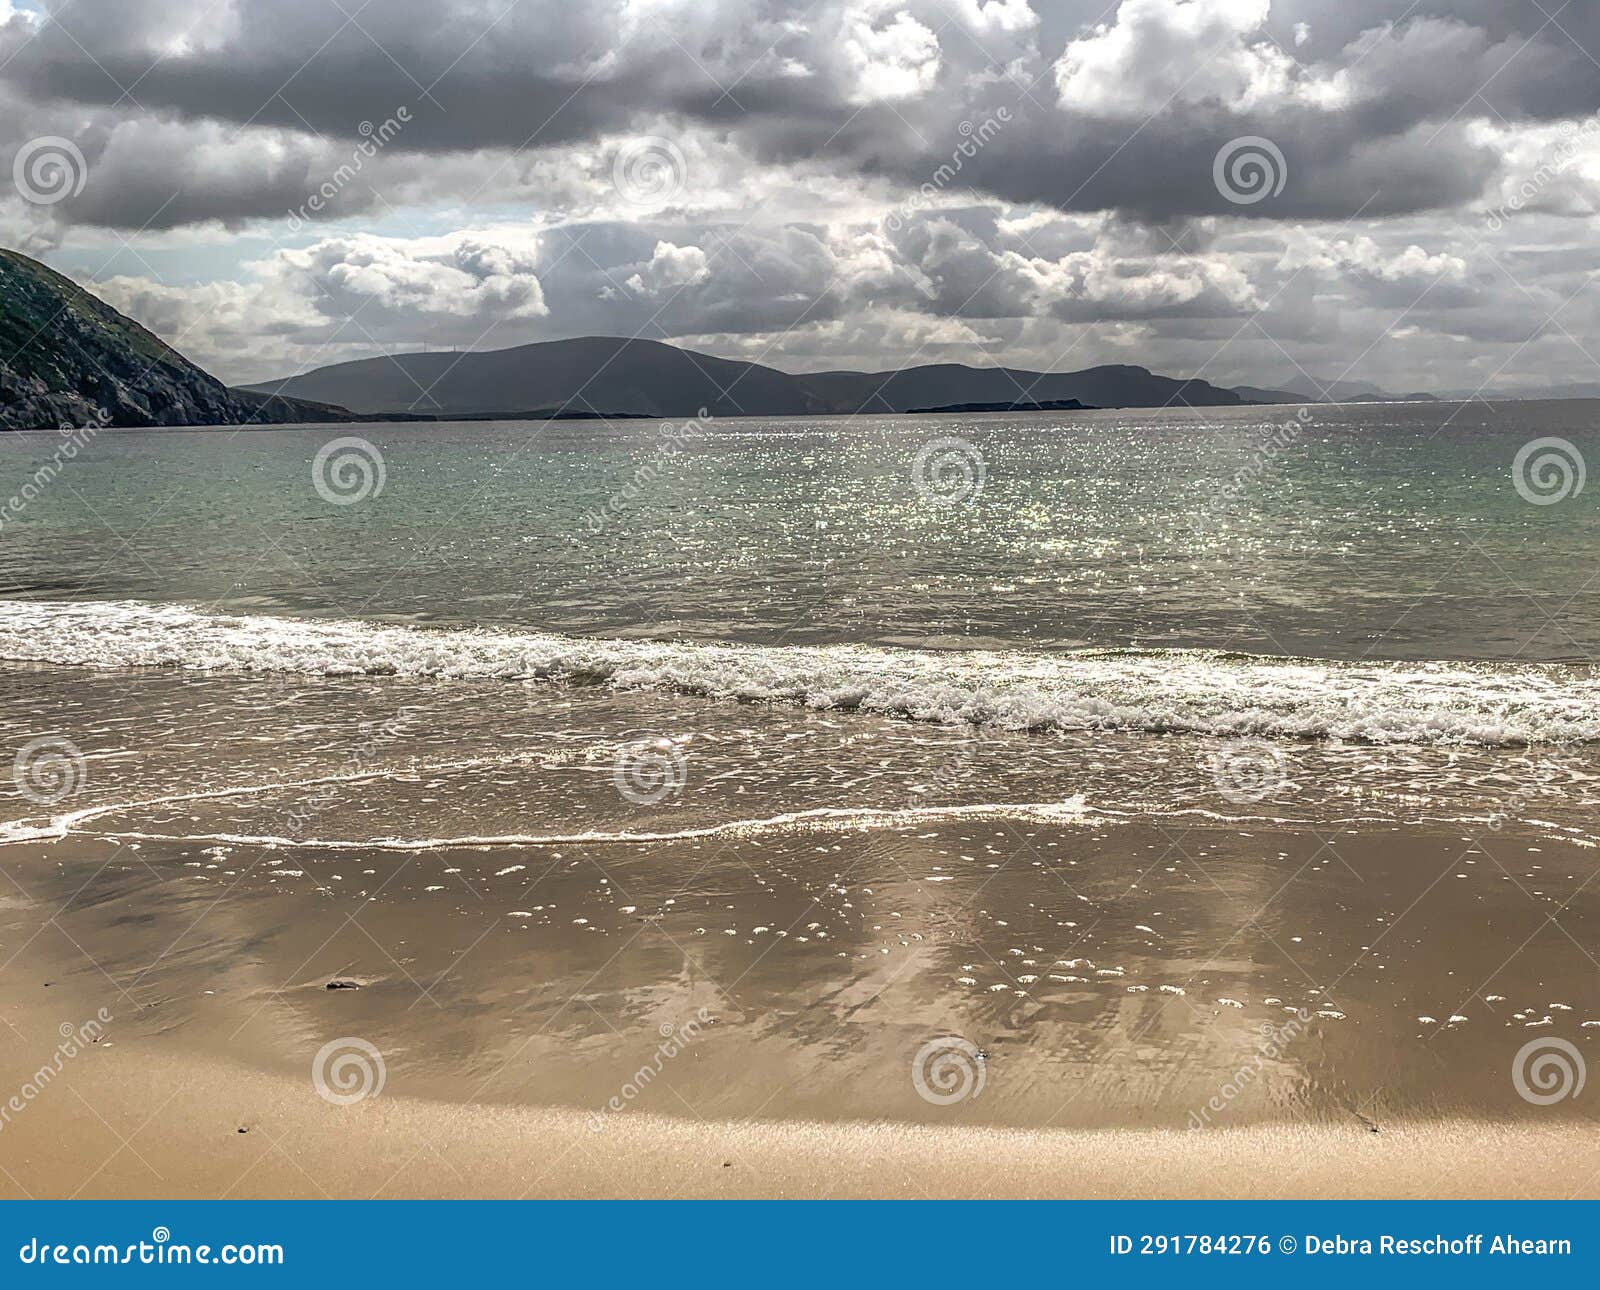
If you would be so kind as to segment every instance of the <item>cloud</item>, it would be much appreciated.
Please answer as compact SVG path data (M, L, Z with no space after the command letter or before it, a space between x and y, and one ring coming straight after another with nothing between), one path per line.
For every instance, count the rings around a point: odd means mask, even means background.
M939 41L935 33L903 9L886 20L879 20L879 5L861 5L848 7L842 16L839 44L840 59L846 70L848 102L859 105L912 98L927 92L935 84L941 64Z
M264 0L207 10L189 0L77 0L41 24L18 16L0 29L0 90L38 133L72 134L111 181L54 211L56 220L127 228L278 216L290 189L317 185L360 139L359 126L407 108L413 119L366 184L341 195L345 212L383 209L378 198L440 203L465 192L480 201L519 200L530 164L554 169L630 132L665 132L682 147L728 148L755 166L823 165L845 175L915 186L948 157L961 127L1008 106L1015 122L960 178L974 195L1152 218L1222 211L1208 165L1219 146L1246 132L1276 139L1296 169L1283 201L1253 209L1256 219L1350 216L1376 197L1380 215L1457 205L1492 181L1497 160L1472 127L1481 120L1531 126L1600 106L1583 39L1600 48L1600 12L1566 10L1559 27L1508 6L1470 0L1425 4L1356 0L1336 10L1296 0L1122 0L1111 12L1082 0L1032 7L1023 0L603 0L580 6L549 0L389 0L350 24L322 0ZM1402 183L1374 183L1374 162L1414 135L1437 145L1409 153Z
M336 319L364 315L375 322L394 317L414 318L432 315L500 319L539 317L548 312L536 270L537 250L487 242L468 236L411 243L369 236L325 241L305 250L282 252L277 261L281 273L304 275L308 289L316 293L318 310Z
M650 260L626 280L627 288L639 296L658 296L667 291L703 283L711 276L706 254L697 246L680 247L666 241L657 241Z
M1583 46L1600 51L1600 7L1570 5L1554 24L1535 7L1488 0L840 0L384 0L351 23L325 0L77 0L44 17L0 0L0 176L31 138L71 138L89 166L82 193L47 207L0 192L0 239L46 253L235 380L416 344L497 345L563 335L644 333L794 365L883 364L991 352L1034 365L1116 360L1260 381L1282 372L1287 351L1326 378L1354 359L1407 385L1457 369L1499 381L1573 365L1573 344L1548 317L1582 340L1600 324L1581 293L1588 223L1600 210L1600 147L1584 125L1600 107L1600 81ZM1244 135L1268 138L1285 158L1282 192L1244 207L1219 190L1212 168L1219 149ZM651 139L676 168L659 199L640 201L618 181L618 159ZM369 155L364 129L404 110L405 127Z
M1063 109L1089 115L1139 119L1176 107L1206 104L1250 113L1266 109L1307 106L1330 112L1349 102L1348 74L1321 75L1305 68L1264 34L1271 0L1123 0L1112 22L1098 25L1091 34L1069 44L1055 66L1056 89Z

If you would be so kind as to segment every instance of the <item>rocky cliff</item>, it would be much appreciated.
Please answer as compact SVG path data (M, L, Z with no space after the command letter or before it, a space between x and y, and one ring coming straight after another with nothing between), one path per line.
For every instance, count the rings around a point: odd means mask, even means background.
M231 425L356 419L341 407L229 389L145 329L60 274L17 252L0 249L0 429L51 429L89 425L128 426Z

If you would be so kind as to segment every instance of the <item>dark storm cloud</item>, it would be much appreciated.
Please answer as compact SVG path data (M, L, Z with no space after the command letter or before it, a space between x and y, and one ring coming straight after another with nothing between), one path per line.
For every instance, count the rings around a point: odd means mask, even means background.
M1600 11L1573 4L1554 21L1537 3L1265 0L1123 0L1122 4L1005 0L832 0L804 5L773 0L578 4L531 0L388 0L350 17L326 0L238 0L213 7L179 0L74 0L36 30L15 19L0 34L0 82L33 121L92 119L88 153L118 176L56 212L66 220L134 228L277 214L294 203L360 128L406 105L413 117L383 167L413 177L404 160L532 148L551 152L663 121L724 134L755 159L772 164L819 158L845 174L885 177L914 188L954 158L968 128L1007 110L1006 127L961 165L950 186L1004 199L1085 211L1114 210L1157 221L1180 215L1229 214L1276 220L1390 214L1457 205L1478 195L1500 165L1494 151L1470 139L1464 123L1488 115L1511 123L1579 116L1600 107L1600 77L1583 46L1600 50ZM1289 182L1271 202L1230 204L1212 180L1217 150L1243 133L1270 138L1287 160ZM120 138L119 123L152 119L217 133L247 151L268 127L290 138L255 168L230 164L219 144L200 158L144 152ZM377 196L345 193L344 209L371 208Z
M212 7L137 0L75 0L31 37L14 35L5 81L34 97L104 107L141 107L187 119L297 129L331 136L353 136L359 124L408 103L417 117L405 146L424 151L559 145L623 126L640 114L684 111L716 121L745 115L807 115L828 107L828 98L800 81L748 70L762 57L764 26L741 27L742 6L727 6L736 37L716 36L721 53L687 44L666 20L627 21L622 3L558 4L543 0L498 4L393 0L360 9L356 21L326 0L256 0ZM727 89L743 71L748 73L731 98Z

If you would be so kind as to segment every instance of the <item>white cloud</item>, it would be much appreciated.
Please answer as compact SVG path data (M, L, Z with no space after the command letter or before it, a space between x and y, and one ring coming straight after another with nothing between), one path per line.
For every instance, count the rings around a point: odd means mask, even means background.
M626 280L626 287L637 295L654 296L705 282L711 275L706 255L700 247L692 245L681 247L667 241L657 241L650 260Z
M1488 222L1501 225L1517 216L1535 212L1584 217L1600 214L1600 115L1553 125L1508 127L1498 123L1476 123L1470 130L1476 139L1499 152L1505 161L1499 178L1485 200Z
M269 264L280 279L303 274L305 284L315 293L319 310L327 316L361 318L376 326L391 319L446 315L485 320L538 317L548 312L537 273L537 246L518 247L486 241L468 232L445 238L410 241L370 236L327 239L305 249L279 252Z
M1007 33L1023 32L1036 27L1039 20L1027 0L958 0L956 7L959 15L968 25L976 29Z
M1097 246L1094 250L1073 253L1051 260L1006 251L1001 263L1016 270L1029 285L1038 312L1054 312L1064 317L1134 319L1181 315L1223 317L1240 316L1260 305L1253 283L1241 268L1222 256L1190 256L1142 257L1119 255L1111 247Z
M9 0L0 0L0 29L15 21L18 25L18 30L26 35L38 27L42 16L36 11L24 8L19 8Z
M849 101L861 105L912 98L928 91L935 83L941 64L940 44L934 32L903 9L880 26L879 16L882 6L875 4L856 5L843 11L839 55L847 72Z
M1242 112L1296 103L1330 110L1348 98L1342 77L1325 78L1308 71L1264 35L1263 29L1270 12L1270 0L1122 0L1114 19L1067 45L1054 70L1061 106L1088 115L1136 119L1155 114L1172 105L1215 103Z
M1354 275L1385 283L1410 283L1421 288L1434 281L1457 283L1466 281L1468 271L1467 261L1461 256L1447 252L1429 252L1416 243L1382 246L1372 237L1324 238L1304 229L1287 234L1287 245L1279 267L1291 271L1309 269L1331 279Z

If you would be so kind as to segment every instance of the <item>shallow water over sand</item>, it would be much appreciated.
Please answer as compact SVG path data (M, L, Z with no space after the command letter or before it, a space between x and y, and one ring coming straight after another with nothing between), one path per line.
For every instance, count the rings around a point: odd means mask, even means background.
M606 1117L632 1108L719 1118L877 1118L1060 1126L1222 1124L1302 1119L1355 1125L1446 1111L1506 1117L1563 1114L1523 1102L1507 1074L1528 1037L1554 1034L1591 1052L1600 1005L1588 949L1596 944L1592 784L1587 751L1286 744L1282 779L1257 801L1215 775L1216 741L1183 735L996 732L702 699L688 722L680 696L535 685L489 705L470 682L42 670L8 672L6 688L51 725L76 727L93 753L68 810L13 799L1 855L19 896L0 916L0 945L17 986L111 1011L129 1051L173 1044L298 1075L332 1037L358 1035L383 1052L390 1088L435 1098L561 1104ZM923 1097L912 1074L927 1044L954 1039L982 1093L946 1104Z
M1585 855L1512 834L1478 847L1452 834L1382 831L1339 836L1336 854L1305 832L1136 827L1105 833L992 820L727 842L674 842L432 852L404 859L306 850L287 860L253 845L189 848L150 843L131 854L102 841L11 853L10 871L29 895L0 914L8 954L30 940L12 988L31 993L47 981L65 1017L110 1010L115 1040L132 1052L179 1046L301 1076L332 1037L358 1035L381 1051L392 1091L434 1098L559 1104L605 1116L628 1108L711 1118L886 1118L1041 1126L1236 1124L1289 1119L1356 1125L1449 1112L1515 1118L1565 1113L1527 1105L1507 1076L1529 1037L1560 1036L1590 1054L1600 1006L1588 953L1600 911L1582 887ZM952 1106L927 1101L914 1078L920 1052L950 1036L970 1045L982 1090Z
M1522 1120L1585 1114L1581 1102L1530 1102L1511 1075L1525 1044L1548 1036L1590 1055L1600 1035L1595 593L1588 585L1600 536L1588 501L1534 507L1511 486L1510 459L1535 430L1592 440L1590 405L1318 409L1291 452L1232 488L1285 411L720 424L612 520L589 525L655 443L650 425L367 427L388 465L384 492L350 508L326 504L308 474L322 432L109 434L0 543L0 741L19 773L0 785L0 980L19 1002L45 991L66 1017L113 1012L115 1054L201 1052L304 1079L328 1043L356 1037L382 1055L389 1090L432 1098L557 1105L610 1115L858 1119L1076 1127L1314 1121L1362 1132L1393 1120L1452 1114ZM967 436L981 454L985 486L962 503L930 507L911 482L916 451L934 434ZM0 440L7 470L25 471L31 437Z

